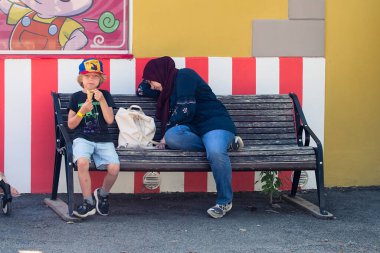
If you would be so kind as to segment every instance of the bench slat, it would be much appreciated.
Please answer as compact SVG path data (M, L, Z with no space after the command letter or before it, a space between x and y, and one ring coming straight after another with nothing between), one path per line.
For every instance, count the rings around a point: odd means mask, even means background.
M147 172L151 171L172 172L183 172L206 171L211 171L208 162L188 163L181 163L181 167L176 163L163 162L159 163L152 163L148 161L140 161L135 163L128 161L121 161L121 165L122 171L140 171ZM267 163L259 162L247 162L231 163L232 167L234 171L268 171L309 170L315 170L315 161L303 162L296 163L296 162L291 163L287 162L274 162L268 161Z

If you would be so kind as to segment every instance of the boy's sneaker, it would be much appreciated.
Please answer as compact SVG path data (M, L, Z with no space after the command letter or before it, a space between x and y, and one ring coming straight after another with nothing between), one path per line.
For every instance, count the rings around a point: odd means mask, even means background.
M234 151L238 151L242 149L244 147L244 143L241 137L239 136L235 136L235 138L233 142L231 143L230 148L230 149Z
M81 205L77 207L77 210L73 211L73 214L78 217L83 218L87 217L88 216L94 215L96 212L95 207L96 206L92 205L85 200L84 201Z
M100 188L96 188L98 189L95 189L94 193L96 204L96 209L99 214L105 216L107 216L109 212L109 207L108 196L104 197L100 195Z
M207 212L212 218L221 218L228 212L232 209L232 202L229 203L225 205L216 204L216 205L208 209Z

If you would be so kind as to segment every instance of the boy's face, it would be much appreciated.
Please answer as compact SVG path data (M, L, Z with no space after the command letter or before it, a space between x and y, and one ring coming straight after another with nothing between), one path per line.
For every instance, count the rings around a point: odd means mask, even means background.
M91 90L96 89L99 85L100 79L100 75L96 73L86 73L88 74L83 74L82 82L83 84L83 88L87 90Z

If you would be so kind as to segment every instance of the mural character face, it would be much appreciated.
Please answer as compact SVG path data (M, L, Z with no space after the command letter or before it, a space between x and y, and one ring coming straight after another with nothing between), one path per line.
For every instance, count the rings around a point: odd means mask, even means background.
M24 4L38 13L42 17L55 17L59 16L64 17L74 16L78 14L82 13L88 10L93 4L93 0L19 0Z

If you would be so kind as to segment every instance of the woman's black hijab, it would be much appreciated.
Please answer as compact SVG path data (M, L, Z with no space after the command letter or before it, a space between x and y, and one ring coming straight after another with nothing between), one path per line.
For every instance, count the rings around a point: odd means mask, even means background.
M174 82L178 69L175 68L175 63L173 59L167 56L164 57L158 58L150 60L146 65L144 69L143 75L143 79L151 81L155 81L160 83L163 88L157 101L156 110L156 116L161 122L161 133L163 137L166 130L166 125L169 119L170 109L170 97L172 94L174 87Z

